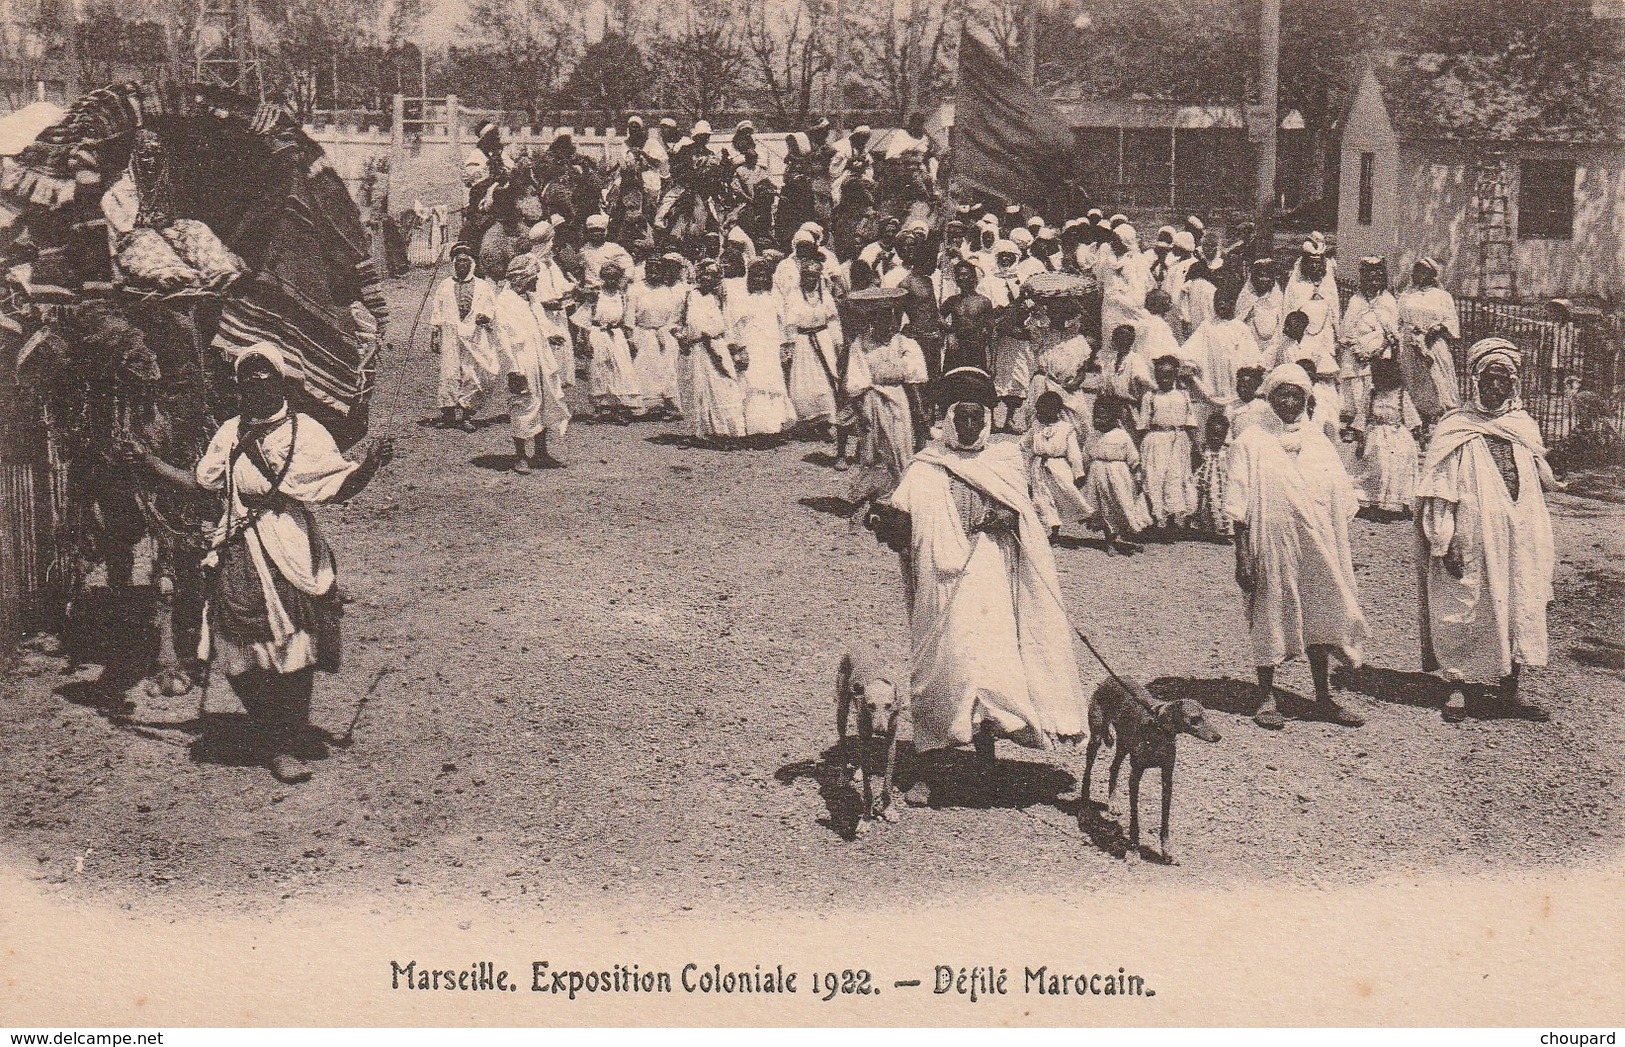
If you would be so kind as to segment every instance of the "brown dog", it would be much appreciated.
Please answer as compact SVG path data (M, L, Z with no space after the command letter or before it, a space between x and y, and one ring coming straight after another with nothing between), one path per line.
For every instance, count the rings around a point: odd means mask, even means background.
M894 678L874 652L849 650L841 659L836 686L838 742L855 781L861 780L863 789L863 809L856 829L861 834L877 815L888 822L895 822L899 816L892 802L891 784L894 776L897 744L897 728L902 699ZM885 759L878 806L872 782L866 771L867 757L877 736L885 742ZM857 752L852 754L848 742L849 719L855 705L857 716Z
M1115 744L1116 751L1110 770L1108 801L1114 796L1120 768L1126 756L1130 764L1129 791L1130 814L1128 860L1139 860L1139 829L1138 806L1140 777L1149 767L1160 767L1162 774L1162 811L1160 847L1164 862L1175 862L1169 846L1169 829L1177 737L1184 732L1207 742L1219 742L1220 734L1207 722L1203 705L1194 699L1160 702L1135 680L1112 677L1100 684L1091 697L1088 714L1090 731L1082 789L1083 810L1089 810L1092 769L1100 746Z

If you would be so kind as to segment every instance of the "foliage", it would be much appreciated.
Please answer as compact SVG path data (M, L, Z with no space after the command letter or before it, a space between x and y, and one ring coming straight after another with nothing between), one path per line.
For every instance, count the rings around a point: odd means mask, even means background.
M584 50L562 91L562 98L569 105L601 111L618 122L623 115L645 103L651 74L641 50L633 40L622 33L611 31Z
M528 113L532 118L554 103L576 35L562 8L546 0L472 0L459 36L466 42L450 50L450 88L473 104Z
M960 0L880 0L851 13L851 34L854 44L853 80L864 106L888 109L900 125L912 114L942 99L951 85L954 72L953 63L963 17Z
M706 116L741 100L748 57L738 25L739 4L728 0L693 0L683 18L671 17L667 22L672 28L662 33L650 51L655 68L663 108L681 109L691 120Z
M775 124L784 127L805 127L813 111L815 94L834 66L829 29L833 14L826 0L746 0L744 36L751 67L758 83L760 103Z

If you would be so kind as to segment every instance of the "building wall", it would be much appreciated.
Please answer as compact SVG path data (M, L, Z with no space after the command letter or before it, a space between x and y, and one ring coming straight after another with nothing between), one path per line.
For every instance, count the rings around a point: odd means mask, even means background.
M1400 171L1399 144L1374 77L1366 73L1345 121L1340 156L1337 234L1339 255L1350 260L1369 255L1392 255L1398 244L1399 204L1397 190ZM1365 225L1359 221L1359 207L1362 153L1373 154L1373 182L1371 223Z
M1564 150L1528 147L1509 158L1508 184L1514 233L1517 229L1518 157L1573 157L1577 166L1573 238L1569 240L1516 240L1516 295L1521 299L1592 296L1618 301L1625 296L1625 149L1618 147L1576 147ZM1399 226L1390 258L1399 257L1396 273L1407 272L1417 258L1431 256L1442 262L1445 285L1458 293L1473 295L1481 293L1479 235L1474 195L1477 175L1473 155L1456 143L1410 142L1400 149L1398 200ZM1340 241L1345 241L1340 222Z

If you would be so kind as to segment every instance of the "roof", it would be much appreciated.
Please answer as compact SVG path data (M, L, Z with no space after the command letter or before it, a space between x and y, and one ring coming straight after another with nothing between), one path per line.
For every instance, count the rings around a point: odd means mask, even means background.
M1388 62L1370 67L1397 136L1403 140L1439 140L1528 144L1584 144L1625 142L1625 102L1621 101L1618 85L1625 76L1625 60L1600 61L1588 74L1571 66L1560 66L1567 76L1554 77L1552 83L1532 84L1508 73L1498 56L1424 54L1392 57Z

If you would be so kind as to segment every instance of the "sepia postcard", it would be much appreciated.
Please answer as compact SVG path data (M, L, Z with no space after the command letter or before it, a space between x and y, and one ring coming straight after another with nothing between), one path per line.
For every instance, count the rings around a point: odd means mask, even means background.
M15 1029L241 1027L1613 1027L1625 1022L1625 634L1625 5L1603 0L1212 0L206 0L0 0L0 1023Z

